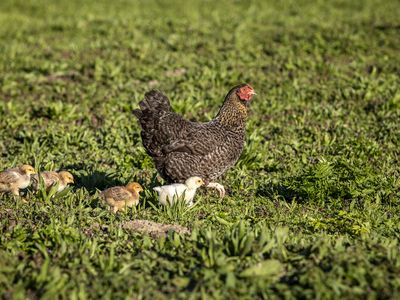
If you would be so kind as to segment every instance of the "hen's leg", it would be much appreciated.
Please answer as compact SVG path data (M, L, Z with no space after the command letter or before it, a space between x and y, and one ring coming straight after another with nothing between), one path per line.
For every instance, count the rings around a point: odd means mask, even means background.
M206 187L209 188L214 188L218 190L220 197L221 198L223 198L224 197L226 192L225 193L225 189L224 186L216 182L211 182L209 183L208 183Z

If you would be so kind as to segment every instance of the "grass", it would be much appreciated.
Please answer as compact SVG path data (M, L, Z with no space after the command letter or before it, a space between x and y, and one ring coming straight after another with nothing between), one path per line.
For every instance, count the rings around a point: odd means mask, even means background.
M274 298L341 299L346 298L395 299L400 297L400 161L400 58L398 1L190 1L41 1L2 0L0 6L0 169L28 162L40 170L67 169L76 177L77 185L51 199L47 193L26 194L27 204L8 195L0 196L0 295L5 299L106 298L169 299L228 298L237 299ZM151 189L159 180L151 160L144 152L137 123L131 112L149 88L161 89L170 97L174 109L188 118L204 121L214 117L225 94L232 86L242 82L251 82L258 94L251 105L246 146L239 162L220 180L228 189L228 196L221 201L213 191L200 191L194 208L160 208ZM139 206L117 215L109 213L99 199L98 190L137 179L147 189ZM138 218L169 224L178 224L191 228L191 235L181 235L171 232L165 237L155 238L135 232L124 225Z

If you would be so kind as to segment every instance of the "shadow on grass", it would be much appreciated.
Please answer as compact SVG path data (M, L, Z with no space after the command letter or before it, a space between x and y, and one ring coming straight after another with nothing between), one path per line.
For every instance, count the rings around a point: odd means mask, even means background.
M73 165L64 166L64 169L69 170L74 175L75 183L72 187L75 191L83 187L92 195L98 190L103 190L110 187L114 186L125 185L125 183L118 179L118 174L114 172L106 172L94 170L87 170L87 167L81 164Z
M307 195L304 192L296 190L292 188L282 184L275 184L270 182L259 186L256 191L256 196L269 197L274 197L278 196L288 202L292 202L295 198L297 201L301 201L306 198Z
M103 190L110 187L115 186L125 185L126 184L118 179L118 174L114 173L108 173L100 171L93 171L89 173L81 175L76 177L76 181L75 188L79 188L83 187L87 189L91 195L96 192L96 189Z

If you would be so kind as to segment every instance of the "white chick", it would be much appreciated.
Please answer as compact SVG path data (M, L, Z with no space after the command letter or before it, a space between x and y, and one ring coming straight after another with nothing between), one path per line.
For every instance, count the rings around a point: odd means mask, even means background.
M199 177L195 176L196 177L191 177L185 181L185 184L180 183L176 183L168 185L161 186L153 188L154 191L158 192L159 197L159 201L162 205L166 205L168 203L172 205L176 200L176 199L180 198L184 195L183 199L189 206L193 205L193 199L195 195L196 191L200 186L204 185L204 181Z

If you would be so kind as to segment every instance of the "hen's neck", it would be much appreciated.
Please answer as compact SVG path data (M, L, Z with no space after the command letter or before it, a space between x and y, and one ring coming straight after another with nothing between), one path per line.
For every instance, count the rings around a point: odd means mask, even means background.
M233 98L229 98L225 100L223 105L219 111L215 119L221 124L228 127L233 128L244 128L247 118L247 110L246 105L242 103L238 100Z

